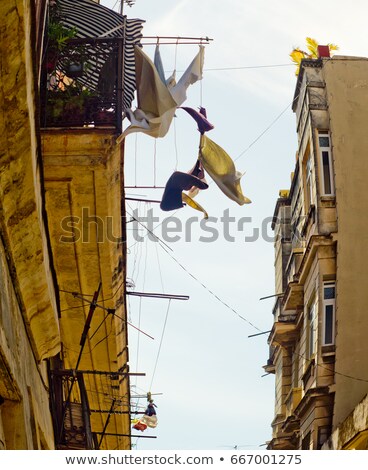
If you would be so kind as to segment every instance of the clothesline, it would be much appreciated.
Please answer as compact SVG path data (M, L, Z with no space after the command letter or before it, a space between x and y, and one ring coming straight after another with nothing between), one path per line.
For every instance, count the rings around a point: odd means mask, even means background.
M168 39L172 40L176 40L178 42L182 40L191 40L204 41L208 42L213 41L213 39L208 37L209 36L203 37L196 37L176 36L142 36L142 39L155 39L156 43L155 44L159 43L160 45L163 44L159 41Z
M194 41L180 42L181 43L175 42L163 42L165 43L160 42L160 46L163 45L206 45L210 44L208 42L204 42L201 40L192 40ZM157 45L157 42L141 42L140 44L144 46L149 45Z

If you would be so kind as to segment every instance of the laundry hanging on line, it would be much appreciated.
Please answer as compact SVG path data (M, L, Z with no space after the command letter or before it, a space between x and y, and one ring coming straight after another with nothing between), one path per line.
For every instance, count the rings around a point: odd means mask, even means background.
M197 111L190 107L179 107L179 109L183 109L184 110L197 122L198 126L198 131L202 134L211 130L214 129L214 125L210 123L207 119L206 109L200 106L199 111Z
M181 208L186 204L194 209L204 213L204 219L208 219L208 213L200 204L192 199L201 191L199 190L208 188L203 167L199 159L198 158L194 166L187 174L196 178L207 186L202 188L200 184L194 184L192 187L188 188L189 182L182 177L179 179L175 173L182 173L180 172L176 172L171 176L166 185L164 194L162 199L161 206L161 210L172 210ZM195 119L198 124L198 129L201 134L214 128L214 126L208 122L205 108L201 107L199 112L198 112L192 108L182 107L185 110ZM181 193L181 202L180 199L180 191ZM187 193L184 192L185 189Z
M131 121L131 125L125 130L119 138L118 142L133 132L141 132L156 138L165 136L169 129L177 107L182 105L186 98L186 91L189 86L197 81L202 79L204 58L204 46L199 46L200 50L182 76L178 82L176 82L175 73L166 81L164 75L160 53L157 47L155 52L156 66L152 61L143 51L140 47L135 47L136 81L138 106L136 110L126 109L125 112L126 117Z
M227 197L241 205L251 203L251 200L244 196L240 183L243 174L236 170L234 162L224 149L203 134L200 138L199 160L202 163L205 170L211 177L216 184Z
M182 192L187 191L195 193L195 188L200 189L207 189L208 185L203 178L201 178L195 175L197 167L197 163L194 168L189 172L187 173L176 171L172 174L166 184L160 207L164 211L169 211L181 208L183 207L183 201ZM191 198L190 193L188 198Z
M198 203L188 195L184 192L182 192L182 199L183 203L184 203L196 210L202 212L204 215L204 219L208 219L208 214L206 210Z
M158 422L155 407L156 406L153 402L152 400L151 400L148 405L143 416L140 419L136 420L135 424L133 426L134 429L142 431L142 432L148 428L146 427L154 428L156 427Z

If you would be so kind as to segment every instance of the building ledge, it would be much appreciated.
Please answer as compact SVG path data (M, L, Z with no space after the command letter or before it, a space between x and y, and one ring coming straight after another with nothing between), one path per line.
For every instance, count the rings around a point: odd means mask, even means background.
M300 420L293 414L292 413L285 421L282 427L282 431L286 433L286 434L293 433L300 430Z
M267 447L267 450L296 450L297 448L297 441L294 435L290 435L290 436L277 437L272 439L269 443Z
M311 388L306 392L298 405L295 410L295 415L298 419L304 414L305 414L309 407L314 403L316 399L320 398L329 399L330 394L329 387L319 387Z
M304 286L297 281L293 281L289 283L284 296L283 306L283 310L287 311L290 310L295 310L299 307L304 305Z
M368 394L361 401L352 411L346 419L336 427L327 442L323 445L323 450L368 450L368 424L366 418L368 414Z
M302 388L300 387L294 387L292 388L291 388L285 399L285 404L286 406L288 419L291 416L293 416L294 411L300 402L302 398Z
M297 339L298 333L298 329L296 323L296 315L292 315L288 321L278 321L273 324L273 327L269 336L269 343L273 345L284 345L288 343L293 342Z
M273 359L268 359L267 364L263 366L264 371L270 374L274 374L275 372L275 366L272 360Z
M334 247L335 243L331 236L319 235L312 235L309 240L307 248L306 248L304 256L299 269L299 280L300 284L304 284L305 280L307 276L318 249L321 247Z
M358 434L346 444L343 446L342 450L367 450L368 448L368 429L365 430L357 433Z

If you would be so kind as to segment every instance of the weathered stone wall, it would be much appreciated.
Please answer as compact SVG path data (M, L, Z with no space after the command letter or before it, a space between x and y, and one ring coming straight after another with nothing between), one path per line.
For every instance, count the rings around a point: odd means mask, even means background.
M50 264L43 209L44 205L40 180L40 162L35 120L35 101L32 47L30 33L30 1L8 0L0 3L0 100L1 104L0 121L0 225L13 281L16 291L27 331L32 341L37 359L43 359L54 355L60 350L60 341L54 287Z
M44 214L43 190L41 185L39 148L35 115L34 45L31 32L32 19L31 0L6 0L0 2L0 233L0 391L1 398L0 413L0 448L17 449L54 448L54 439L50 411L45 358L53 356L60 351L60 335L54 282Z

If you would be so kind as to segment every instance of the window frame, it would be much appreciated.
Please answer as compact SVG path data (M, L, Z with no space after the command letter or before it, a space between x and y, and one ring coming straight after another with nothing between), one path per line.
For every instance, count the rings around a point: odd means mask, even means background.
M318 300L317 296L316 291L310 296L308 303L306 305L306 344L305 349L307 362L310 362L316 356L318 348Z
M318 142L319 156L321 172L321 196L335 196L334 173L333 168L333 164L331 148L331 138L329 132L325 131L318 131ZM323 153L327 151L328 157L328 166L329 176L330 192L327 192L325 182L326 176L325 172L324 157ZM322 146L319 138L327 137L329 140L329 147Z
M323 309L323 318L322 339L322 346L328 346L335 345L336 311L336 281L327 281L323 283L322 289L323 291L322 299ZM326 319L326 311L328 306L332 306L332 318L331 325L332 329L331 334L332 342L326 342L326 328L327 324ZM329 288L334 287L334 299L325 299L325 289Z
M306 207L305 208L307 213L309 210L310 206L314 204L313 181L313 165L312 154L309 150L307 157L305 161L305 187L306 203Z

